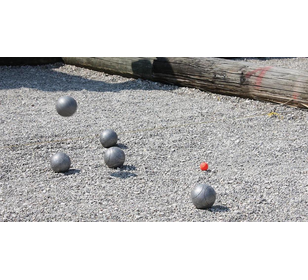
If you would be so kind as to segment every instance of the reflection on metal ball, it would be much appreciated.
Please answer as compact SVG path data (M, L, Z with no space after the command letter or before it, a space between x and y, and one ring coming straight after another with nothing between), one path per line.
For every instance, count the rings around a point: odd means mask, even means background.
M106 165L111 168L114 168L122 166L125 160L125 155L124 151L117 147L112 147L108 148L104 155L104 160Z
M56 103L56 109L59 114L66 117L71 116L76 112L77 108L77 103L75 99L69 96L63 96L59 98Z
M214 203L216 199L216 193L214 189L209 185L205 184L198 184L192 189L191 194L191 199L196 208L201 209L207 209L213 206Z
M105 129L100 135L100 141L103 146L103 147L108 148L112 146L115 146L118 140L118 137L115 131L111 129Z
M50 162L52 170L57 173L60 172L65 172L69 170L71 163L69 156L64 153L60 152L57 153L51 157Z

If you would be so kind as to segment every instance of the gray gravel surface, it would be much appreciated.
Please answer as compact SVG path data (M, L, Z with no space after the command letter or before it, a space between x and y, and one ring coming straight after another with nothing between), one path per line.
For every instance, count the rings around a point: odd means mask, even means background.
M0 153L0 221L170 221L222 221L226 222L251 221L308 221L308 111L269 103L214 94L199 90L116 76L64 64L54 64L44 66L0 67ZM126 159L123 168L111 169L104 164L103 157L105 150L100 143L99 134L106 128L114 129L119 137L119 146L125 151ZM208 210L197 210L190 200L191 188L199 183L208 183L215 189L217 196L214 206ZM247 58L241 60L275 66L307 70L308 62L306 58L274 59L260 60ZM78 110L72 117L62 117L56 113L55 101L62 95L70 95L78 101ZM50 166L50 157L61 150L70 156L72 163L70 171L64 174L54 173ZM209 171L201 171L199 166L203 160L209 163Z

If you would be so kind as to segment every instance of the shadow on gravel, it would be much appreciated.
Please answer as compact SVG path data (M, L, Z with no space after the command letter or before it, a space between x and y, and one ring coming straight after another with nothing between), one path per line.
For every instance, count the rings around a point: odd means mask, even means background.
M132 165L122 165L124 166L120 167L120 170L116 172L114 172L110 174L111 176L124 179L132 177L137 177L137 175L130 171L136 170L136 167Z
M215 205L213 206L209 209L206 209L212 212L227 212L231 210L227 207L219 205Z
M138 176L134 173L133 173L126 171L119 171L121 172L116 172L109 174L112 176L117 178L126 179L132 177L136 177Z
M135 170L136 170L136 167L133 165L124 165L121 167L120 168L121 171L126 170L130 170L128 171Z
M123 144L120 143L116 144L116 146L122 149L128 149L128 146L127 146Z
M58 91L66 92L73 91L79 91L84 90L98 92L102 92L106 91L113 92L119 92L123 90L135 90L139 89L146 90L160 90L162 86L158 83L150 82L141 84L139 79L135 79L121 83L111 82L111 83L95 80L90 77L85 78L78 75L67 74L56 70L64 65L63 63L57 63L53 64L36 66L0 66L0 89L29 88L47 92ZM86 73L90 74L91 72Z
M64 175L69 176L67 175L79 174L81 170L79 169L70 169L70 170L64 173Z

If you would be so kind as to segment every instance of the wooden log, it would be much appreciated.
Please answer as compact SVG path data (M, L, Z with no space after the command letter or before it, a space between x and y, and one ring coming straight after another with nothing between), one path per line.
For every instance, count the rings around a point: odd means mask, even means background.
M102 71L111 74L121 75L127 77L139 78L148 79L152 79L152 67L154 58L140 57L62 57L64 63L71 64L88 68L99 71Z
M216 58L156 58L153 63L153 79L162 82L181 86L192 87L215 93L252 98L258 100L262 100L294 106L302 108L308 108L308 72L268 66L258 66L248 63Z
M122 75L128 77L141 78L181 86L192 87L215 93L267 101L303 108L308 108L308 72L269 66L258 66L254 64L246 62L219 58L198 58L194 57L184 58L119 57L118 58L110 57L90 57L86 58L76 57L62 57L64 63L90 68L112 74Z

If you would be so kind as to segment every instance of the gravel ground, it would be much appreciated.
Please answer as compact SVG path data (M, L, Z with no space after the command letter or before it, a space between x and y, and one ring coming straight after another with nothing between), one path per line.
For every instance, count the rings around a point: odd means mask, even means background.
M116 76L68 65L55 64L43 66L0 67L0 126L1 130L0 161L0 221L163 221L220 221L229 222L252 221L308 221L308 150L307 146L308 132L308 111L269 103L208 93L199 90ZM110 169L104 164L103 157L105 149L100 145L99 134L105 128L113 128L119 135L119 146L126 152L126 162L122 168ZM198 183L208 183L217 191L217 200L210 210L197 210L190 200L191 188ZM264 60L245 58L241 60L261 64L308 70L308 58L284 58ZM75 115L66 118L58 115L55 109L55 101L62 95L70 95L78 101L78 109ZM53 173L49 162L51 155L62 150L70 156L72 163L71 170L64 174ZM209 162L209 171L201 171L199 166L202 161Z

